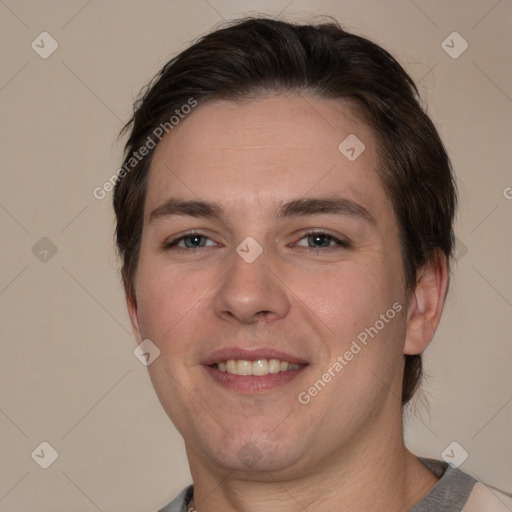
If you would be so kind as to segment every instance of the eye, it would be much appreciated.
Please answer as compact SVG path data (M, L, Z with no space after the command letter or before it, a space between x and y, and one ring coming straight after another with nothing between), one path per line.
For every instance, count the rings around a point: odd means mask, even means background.
M334 236L324 232L309 232L304 235L296 245L301 246L305 246L312 249L343 247L345 248L349 247L349 243Z
M179 247L181 249L197 249L202 247L215 245L215 242L209 238L201 234L197 233L190 233L179 238L165 245L167 249L175 247Z

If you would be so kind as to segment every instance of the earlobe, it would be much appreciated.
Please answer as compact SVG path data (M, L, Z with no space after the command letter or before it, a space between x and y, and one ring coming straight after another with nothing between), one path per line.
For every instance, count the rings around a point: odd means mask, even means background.
M448 282L447 260L444 253L440 252L433 261L428 263L420 270L416 288L410 299L407 315L407 322L404 353L410 355L421 354L429 345L439 324L444 304Z
M128 313L129 315L132 329L138 345L143 339L141 333L140 324L138 316L137 303L134 290L126 287L125 291L125 295Z

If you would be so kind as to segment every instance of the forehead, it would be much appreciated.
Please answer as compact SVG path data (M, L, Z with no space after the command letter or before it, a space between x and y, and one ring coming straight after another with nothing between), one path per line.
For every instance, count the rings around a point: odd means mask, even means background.
M240 202L261 204L267 200L275 203L293 197L334 193L365 202L381 200L384 193L376 172L378 164L376 140L371 130L357 114L356 110L349 102L298 95L277 95L238 102L223 100L207 101L196 108L190 116L182 120L159 144L153 157L147 194L147 210L172 195L192 199L201 198L240 206Z

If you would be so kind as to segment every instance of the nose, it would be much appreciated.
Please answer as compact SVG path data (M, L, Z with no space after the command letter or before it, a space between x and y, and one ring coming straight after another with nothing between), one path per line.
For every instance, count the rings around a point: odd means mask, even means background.
M271 267L271 257L265 250L255 261L248 263L235 252L232 256L232 263L230 269L225 275L213 299L213 305L216 315L224 320L235 321L245 324L250 324L262 321L270 322L273 320L285 317L288 313L290 308L290 302L286 286Z

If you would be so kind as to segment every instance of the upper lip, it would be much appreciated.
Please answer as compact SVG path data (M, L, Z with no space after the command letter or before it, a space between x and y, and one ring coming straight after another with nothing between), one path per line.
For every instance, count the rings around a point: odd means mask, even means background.
M300 358L284 352L270 348L257 348L245 349L237 347L228 347L213 352L202 361L202 364L207 366L232 359L235 360L245 360L254 361L260 359L276 359L282 361L286 361L292 364L307 364L306 360Z

